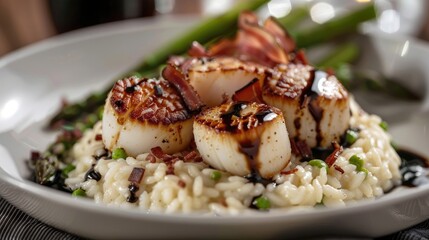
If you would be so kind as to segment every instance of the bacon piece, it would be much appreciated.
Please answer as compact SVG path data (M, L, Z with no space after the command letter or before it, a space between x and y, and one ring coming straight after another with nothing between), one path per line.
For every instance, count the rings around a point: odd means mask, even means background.
M258 25L248 25L243 27L242 34L237 36L237 45L239 49L245 47L249 45L262 50L269 58L271 60L277 63L288 63L289 61L287 57L286 52L282 49L273 36ZM241 52L244 53L244 51Z
M335 70L331 67L329 67L325 69L325 72L330 76L335 75Z
M287 31L283 28L280 25L273 17L269 17L264 23L264 29L275 37L276 42L281 46L286 53L292 52L296 49L296 45L295 41L291 38Z
M96 134L95 139L97 141L101 141L102 139L102 135L100 134Z
M169 64L179 67L187 60L187 58L180 56L170 56L167 62L167 64Z
M299 170L296 168L295 168L287 171L281 171L280 174L284 175L288 175L293 174Z
M331 167L335 162L339 156L342 152L343 151L343 147L339 145L335 140L333 143L332 141L332 145L334 149L334 150L326 159L325 161L328 166Z
M219 41L219 42L212 46L210 48L208 51L208 55L211 56L219 56L224 55L231 56L235 54L236 50L236 46L235 42L229 39L223 39Z
M260 81L258 78L255 78L243 87L235 92L236 93L232 96L232 100L237 101L254 102L263 103L262 96L262 89Z
M186 187L186 183L182 180L180 179L178 182L179 187L184 188Z
M335 164L333 165L335 169L335 170L339 171L341 174L344 174L345 171L339 166Z
M156 161L156 157L151 153L147 155L146 160L150 162L151 163L155 163Z
M177 67L183 72L187 72L190 67L197 61L198 61L198 58L185 58L181 56L172 56L168 59L167 63Z
M239 29L234 39L232 40L225 39L212 46L206 53L210 56L219 56L223 55L236 57L244 61L252 61L268 67L273 67L278 64L282 63L286 64L289 63L289 58L288 54L295 49L295 43L288 35L273 19L266 22L266 27L261 27L258 23L258 19L256 15L250 12L243 12L240 16L238 21Z
M258 26L258 20L257 16L253 12L247 11L243 11L240 15L238 20L238 24L239 28L243 28L244 29L249 26L254 25L254 26Z
M300 63L304 65L308 65L309 63L309 62L305 54L304 50L301 49L297 51L295 55L294 62L295 63Z
M155 147L151 149L151 153L156 157L160 159L164 157L165 153L163 152L162 148L158 146L159 147Z
M193 41L191 47L188 51L188 55L192 57L205 57L209 56L205 48L201 44L196 41Z
M279 63L270 58L265 49L258 42L258 40L253 37L247 36L250 35L243 32L238 32L236 40L237 48L235 53L233 56L243 61L255 62L263 66L266 66L271 68L277 65Z
M185 76L183 74L178 68L170 64L169 64L163 69L162 74L163 78L170 82L177 90L190 111L199 111L204 105L199 96L189 83L185 80Z
M169 175L174 175L174 165L172 164L167 164L167 169L166 174Z
M131 183L138 184L140 183L144 175L145 169L141 168L134 167L128 179Z
M192 151L190 152L185 155L184 154L184 159L185 161L189 161L194 159L199 156L198 155L198 153L196 151Z

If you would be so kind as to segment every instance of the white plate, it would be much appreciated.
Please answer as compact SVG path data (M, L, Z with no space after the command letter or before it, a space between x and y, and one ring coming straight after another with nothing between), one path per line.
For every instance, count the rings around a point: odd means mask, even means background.
M287 212L282 210L239 216L219 217L195 214L165 214L147 213L135 210L114 208L98 205L87 199L76 199L67 194L27 181L28 173L24 159L28 158L30 149L44 150L54 136L41 131L47 119L59 105L61 96L77 99L95 89L100 89L139 60L143 56L190 25L191 20L175 18L174 21L141 20L112 24L60 36L18 51L0 60L0 195L32 216L60 229L88 238L116 239L177 237L182 238L266 238L322 236L358 236L373 237L391 233L418 223L429 216L429 185L412 188L398 189L374 201L362 201L346 208L301 210ZM428 108L429 50L427 46L410 40L405 51L404 46L406 39L378 36L366 44L376 50L363 52L366 58L365 63L374 63L375 56L379 57L380 69L386 74L405 76L423 91L427 103L415 105L407 120L396 120L393 114L391 130L397 142L428 156L429 128L429 115L425 113ZM390 108L397 111L398 116L407 109ZM381 110L379 106L371 110Z

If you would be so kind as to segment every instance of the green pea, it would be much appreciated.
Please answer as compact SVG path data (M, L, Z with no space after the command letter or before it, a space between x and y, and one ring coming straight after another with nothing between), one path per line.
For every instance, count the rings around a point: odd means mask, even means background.
M70 164L67 165L67 166L63 168L62 172L63 176L68 177L68 174L76 168L74 165Z
M125 159L127 156L127 154L123 148L116 148L112 153L112 159L116 160L119 159Z
M346 140L347 144L351 145L356 142L356 141L358 138L359 134L355 131L351 130L347 130L346 135Z
M363 167L364 162L361 158L356 155L353 155L351 158L350 156L349 163L355 165L357 169L359 169Z
M328 172L329 167L328 166L323 160L318 159L314 159L312 160L311 160L307 163L310 163L308 164L314 167L323 168L325 168Z
M101 120L103 118L104 106L100 106L97 110L97 115L99 120Z
M356 171L361 172L366 172L364 173L368 174L368 170L362 166L364 166L364 160L357 156L358 155L353 155L351 158L350 156L349 163L355 165L356 167Z
M86 196L85 190L84 190L80 188L77 189L72 192L72 196L78 197L82 197Z
M219 181L222 176L221 172L217 171L213 171L210 176L211 179L215 181Z
M388 131L388 123L384 121L383 121L379 123L379 125L384 131Z
M369 172L366 168L361 168L360 171L360 172L364 172L367 176Z
M271 204L268 198L263 196L261 196L257 198L253 201L253 205L257 207L258 209L263 210L268 210L271 206Z

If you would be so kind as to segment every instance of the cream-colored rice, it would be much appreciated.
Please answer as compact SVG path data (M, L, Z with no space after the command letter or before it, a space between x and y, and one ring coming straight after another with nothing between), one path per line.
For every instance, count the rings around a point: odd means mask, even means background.
M401 176L399 171L400 159L390 143L390 137L378 124L382 121L378 116L365 114L352 100L352 115L350 123L351 127L360 129L359 138L350 148L346 148L335 162L344 172L343 174L332 167L328 170L311 166L306 162L300 162L293 159L291 164L284 170L298 169L292 174L275 176L273 180L275 183L264 186L260 183L253 183L242 177L236 176L223 172L220 180L216 181L210 177L214 170L203 162L193 163L178 161L174 164L174 175L167 175L167 165L162 162L151 163L146 160L147 153L141 154L135 158L129 157L125 159L113 160L100 159L97 162L93 156L96 150L104 148L102 141L95 141L95 135L101 133L101 123L97 123L93 129L86 132L83 137L74 147L74 151L76 169L69 174L66 184L73 189L80 188L84 189L88 197L94 198L94 202L125 207L136 207L146 211L169 212L212 212L218 214L236 214L248 209L253 198L262 195L269 199L272 208L289 208L299 206L313 206L322 204L328 207L339 206L362 199L372 199L380 196L400 181ZM144 168L145 172L137 193L138 199L137 203L130 203L125 200L130 195L128 178L134 167ZM368 170L368 174L356 171L356 166L349 163L348 159L355 154L364 160L364 167ZM100 173L102 177L100 181L90 180L84 181L85 173L95 164L94 169Z

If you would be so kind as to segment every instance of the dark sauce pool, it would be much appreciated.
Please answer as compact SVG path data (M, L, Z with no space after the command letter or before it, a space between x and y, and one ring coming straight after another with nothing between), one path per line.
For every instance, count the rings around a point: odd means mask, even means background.
M409 187L416 187L420 185L429 183L429 179L427 177L427 173L429 166L429 161L427 158L415 153L408 150L402 149L400 148L396 150L401 159L400 171L402 176L402 185Z

